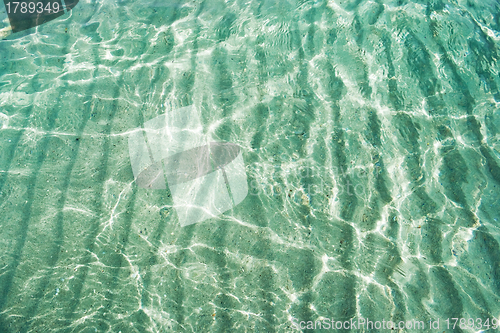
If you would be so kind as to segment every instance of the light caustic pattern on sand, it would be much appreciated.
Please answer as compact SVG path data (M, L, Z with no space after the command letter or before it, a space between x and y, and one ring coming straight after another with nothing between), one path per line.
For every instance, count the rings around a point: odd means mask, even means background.
M289 332L293 322L323 318L342 320L361 317L376 320L404 321L455 318L498 318L500 314L499 218L500 178L499 8L494 1L211 1L188 1L167 6L143 1L81 1L68 17L43 24L35 33L1 41L0 107L0 332L52 331L57 332L225 332ZM167 112L193 105L199 112L202 134L219 142L231 142L240 147L248 182L248 195L238 206L212 219L181 228L169 190L151 191L136 184L130 162L128 139L133 130Z

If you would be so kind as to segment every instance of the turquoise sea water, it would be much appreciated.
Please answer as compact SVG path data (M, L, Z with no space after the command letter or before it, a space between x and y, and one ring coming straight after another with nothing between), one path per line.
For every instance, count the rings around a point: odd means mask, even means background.
M360 1L129 1L82 1L69 14L0 42L0 332L323 332L307 321L360 321L424 322L425 328L386 329L344 325L337 332L494 332L493 323L500 323L500 65L500 5L495 1ZM199 132L209 140L236 143L241 149L249 193L236 207L205 221L181 227L171 191L139 188L131 166L129 136L147 122L192 105L200 122Z

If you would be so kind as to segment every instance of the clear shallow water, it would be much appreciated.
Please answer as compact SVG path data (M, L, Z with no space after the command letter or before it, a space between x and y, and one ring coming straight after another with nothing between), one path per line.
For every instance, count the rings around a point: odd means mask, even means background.
M499 35L499 8L495 2L340 1L336 2L240 1L226 3L215 1L168 4L158 1L80 2L70 14L41 26L30 34L20 33L0 42L0 250L0 332L234 332L290 332L299 321L359 319L426 322L440 318L440 331L471 332L479 329L446 328L446 318L500 319L499 212L500 186ZM137 187L130 163L128 140L131 130L158 116L188 105L196 106L206 137L239 144L246 168L249 194L239 205L216 218L181 228L168 190L153 191Z

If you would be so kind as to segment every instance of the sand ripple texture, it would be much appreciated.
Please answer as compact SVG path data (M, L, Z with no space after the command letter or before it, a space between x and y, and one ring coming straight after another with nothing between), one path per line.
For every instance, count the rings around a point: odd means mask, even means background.
M400 321L460 318L500 319L500 120L499 101L500 8L496 1L484 0L383 1L379 0L294 1L290 0L208 1L83 0L67 15L0 43L0 332L294 332L294 321L361 318ZM127 141L131 130L171 110L193 105L198 109L204 133L217 140L239 144L247 172L249 193L239 205L216 218L181 228L168 190L151 191L137 186L131 168ZM444 332L474 332L479 330L465 327L450 329L441 327Z

